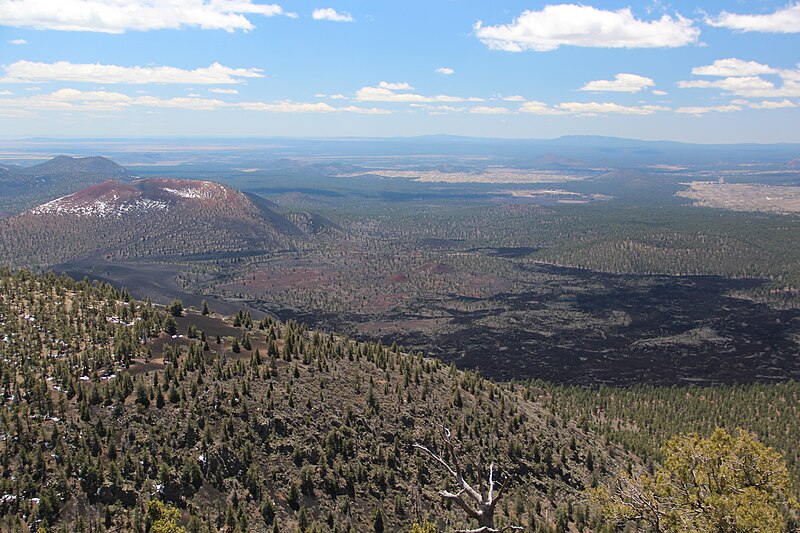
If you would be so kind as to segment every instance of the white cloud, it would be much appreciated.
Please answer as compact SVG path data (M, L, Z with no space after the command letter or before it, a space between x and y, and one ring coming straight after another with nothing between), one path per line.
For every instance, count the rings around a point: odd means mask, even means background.
M639 115L650 115L659 111L667 111L670 109L662 106L647 105L637 106L627 106L609 102L566 102L551 106L539 101L530 101L520 105L519 112L541 115L581 115L588 116L608 114Z
M100 32L105 33L123 33L130 30L141 31L194 27L209 30L224 30L230 32L241 30L249 31L255 27L247 16L252 15L272 16L281 15L295 17L295 13L286 13L280 5L255 3L250 0L60 0L56 3L45 0L0 0L0 25L48 30Z
M524 102L525 100L524 96L518 95L511 95L501 98L505 101L514 102Z
M27 44L27 41L24 39L15 39L11 40L8 40L9 44L18 45L23 45Z
M50 63L44 63L25 61L18 61L5 67L0 83L23 83L57 81L115 84L198 84L205 85L242 83L243 78L264 78L261 69L247 68L230 68L215 62L208 67L189 70L167 66L143 67L128 67L115 65L93 64L76 64L65 61Z
M774 100L765 100L758 102L743 100L735 100L731 102L731 104L750 107L756 109L773 109L794 108L798 105L788 99L778 101Z
M223 88L212 88L207 91L211 93L234 95L239 94L239 91L235 89Z
M692 74L696 75L725 77L748 76L753 76L765 74L774 74L779 71L771 66L751 61L746 61L735 58L728 58L714 61L711 65L696 67L692 69Z
M134 107L178 109L201 111L209 111L225 109L270 112L277 113L335 113L342 112L362 114L390 114L388 110L355 106L334 107L324 103L272 102L226 102L221 100L198 97L186 97L164 98L152 96L139 96L133 97L119 92L99 91L81 91L76 89L66 88L49 93L17 98L0 98L0 111L13 110L104 111L122 110Z
M185 109L203 111L220 109L226 106L226 103L217 99L206 99L194 97L178 97L165 99L149 96L143 96L135 99L133 104L142 106L160 108Z
M651 90L652 94L658 96L664 96L668 94L666 91L660 90Z
M520 112L541 115L560 115L565 114L565 111L553 108L542 102L538 101L528 101L521 105L519 109Z
M2 90L1 92L0 90L0 96L8 96L14 94L10 91L6 90Z
M320 102L314 103L276 102L278 103L252 102L245 102L237 105L242 109L253 111L302 113L313 112L322 112L327 113L336 111L333 107L328 104Z
M414 89L407 83L394 83L380 82L377 87L367 86L360 88L356 93L355 100L360 101L406 103L456 102L479 102L484 101L482 98L442 95L427 96L408 92L397 92L400 91L409 91Z
M359 114L378 115L385 115L392 114L392 112L388 110L379 108L367 108L356 106L348 106L340 108L336 108L336 111L343 112L347 112Z
M344 12L338 12L332 8L321 8L313 10L312 14L312 18L316 20L325 20L337 22L351 22L355 19L348 13Z
M470 109L470 113L476 114L493 115L507 115L511 113L509 109L504 107L490 106L477 106Z
M510 24L486 26L480 21L474 25L475 35L490 49L517 52L528 50L543 52L554 50L563 45L586 47L615 48L654 48L682 46L697 42L700 31L693 25L693 21L678 15L674 17L666 15L657 20L647 21L636 19L630 8L608 11L585 5L561 4L545 6L542 11L525 11Z
M713 106L681 107L675 110L676 113L685 114L690 114L699 116L711 112L718 112L723 113L741 111L742 108L738 105L728 104L729 105Z
M444 75L451 75L455 73L455 70L449 67L440 67L435 70L436 73Z
M81 91L73 89L61 89L51 93L15 98L0 99L0 108L19 108L29 110L115 110L127 108L133 103L134 98L120 93L103 91Z
M679 81L676 85L680 88L699 88L703 89L712 88L719 89L741 97L752 98L767 98L800 97L800 82L786 79L781 86L757 76L749 76L747 77L730 77L715 81L699 80Z
M381 81L378 85L379 88L391 90L413 90L414 88L409 84L405 82L400 82L396 83Z
M659 111L666 111L670 109L661 106L648 105L636 106L626 106L609 102L597 103L599 102L590 102L586 103L580 102L567 102L556 105L557 108L567 111L572 114L588 115L603 114L645 115L650 115Z
M614 80L597 80L586 83L580 90L584 91L607 92L619 92L634 93L655 85L652 79L634 74L624 73L616 74Z
M734 58L716 60L713 64L694 68L692 74L724 78L715 81L699 80L678 81L677 86L681 88L708 88L722 90L746 98L773 98L800 97L800 68L794 69L782 69L751 61L746 61ZM781 78L782 84L778 85L772 81L763 78L762 75L776 75Z
M724 11L716 18L708 18L707 23L716 27L721 27L744 32L794 33L800 33L800 3L796 2L769 14L757 15L744 15L731 13Z
M428 111L432 115L441 115L451 113L457 113L464 112L467 108L462 106L440 105L423 104L417 103L413 103L409 106L412 107L422 109Z

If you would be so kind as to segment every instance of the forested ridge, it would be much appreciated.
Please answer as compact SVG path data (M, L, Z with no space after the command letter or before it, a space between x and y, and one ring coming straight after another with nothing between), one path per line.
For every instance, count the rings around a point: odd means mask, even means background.
M301 324L252 319L246 312L227 319L195 311L185 312L177 302L166 309L134 300L111 286L4 269L0 273L0 295L2 408L0 412L0 530L151 531L162 510L177 509L176 521L191 531L396 531L427 520L443 529L471 525L456 506L443 505L437 491L451 488L446 472L412 446L419 443L448 456L442 440L442 427L451 430L468 477L477 484L475 465L496 461L498 479L510 481L508 492L498 508L497 525L520 524L533 530L549 531L569 525L583 530L600 528L600 516L590 510L582 492L627 467L639 470L639 460L548 411L531 391L516 384L501 386L392 346L357 342L329 333L313 332Z

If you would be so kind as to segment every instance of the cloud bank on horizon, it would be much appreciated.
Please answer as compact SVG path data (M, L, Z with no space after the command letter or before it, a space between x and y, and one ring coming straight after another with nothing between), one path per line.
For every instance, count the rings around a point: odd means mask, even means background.
M568 134L595 134L716 141L800 141L795 124L800 116L800 2L741 1L734 12L728 2L677 2L666 9L658 2L644 8L597 0L590 4L505 1L489 4L475 0L456 7L413 0L402 5L364 5L345 0L316 6L305 12L280 3L255 0L59 0L57 8L42 0L0 0L3 62L0 66L0 121L5 131L23 134L101 134L354 135L392 135L451 133L526 137Z

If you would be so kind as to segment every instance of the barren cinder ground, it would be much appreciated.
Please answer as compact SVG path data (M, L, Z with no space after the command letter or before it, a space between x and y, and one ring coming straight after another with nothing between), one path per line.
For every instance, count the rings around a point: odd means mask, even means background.
M695 205L741 211L757 211L777 213L800 213L800 187L756 184L726 183L694 181L688 184L688 190L677 192L678 196L689 198L694 200Z

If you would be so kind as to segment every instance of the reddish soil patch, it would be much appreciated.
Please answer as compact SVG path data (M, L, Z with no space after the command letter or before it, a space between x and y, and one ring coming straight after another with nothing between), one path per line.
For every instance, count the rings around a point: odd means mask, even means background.
M241 337L241 329L233 327L225 322L220 318L212 316L207 316L191 313L187 315L176 319L178 326L178 332L183 335L187 334L189 325L194 324L196 328L205 333L207 338L213 338L217 335L224 337L234 336Z
M408 280L407 276L401 273L398 273L386 278L385 281L389 283L399 283L404 282Z
M360 324L357 327L358 332L362 334L378 334L383 335L395 333L405 333L419 331L432 331L440 328L448 320L436 319L412 319L410 320L372 321Z
M423 273L436 274L448 273L453 271L453 268L451 266L439 263L427 263L419 266L419 272Z
M260 270L241 280L218 286L220 290L255 294L259 293L285 290L291 288L310 288L336 281L339 277L337 273L332 271L302 267L291 267L280 271L266 270Z

